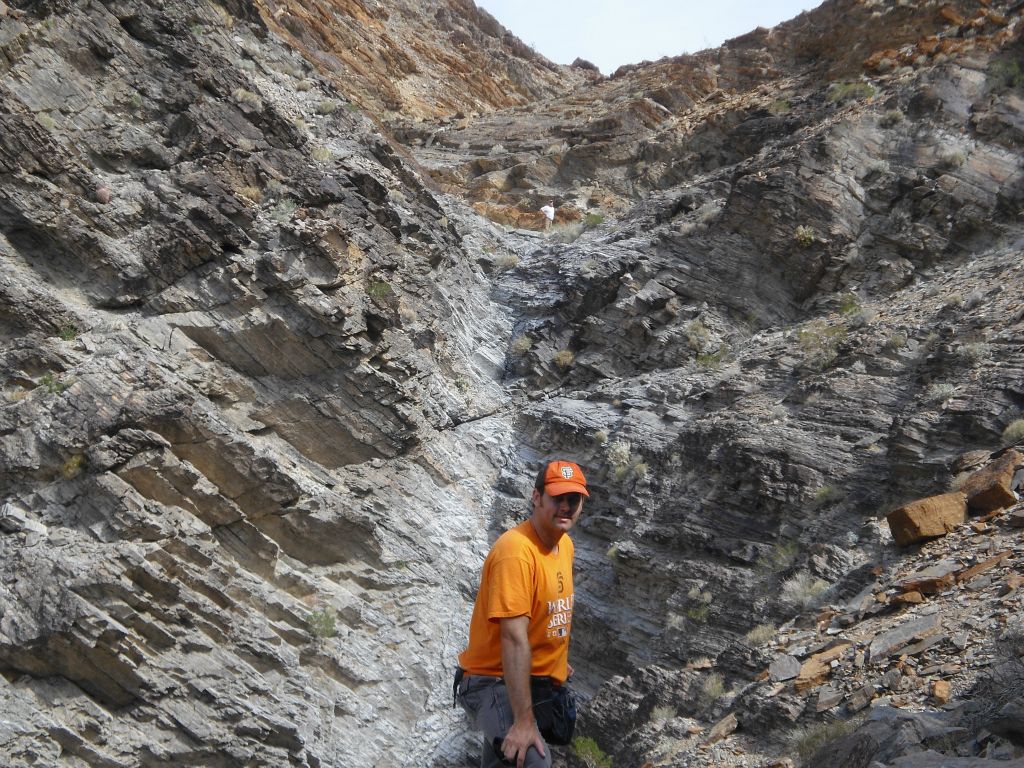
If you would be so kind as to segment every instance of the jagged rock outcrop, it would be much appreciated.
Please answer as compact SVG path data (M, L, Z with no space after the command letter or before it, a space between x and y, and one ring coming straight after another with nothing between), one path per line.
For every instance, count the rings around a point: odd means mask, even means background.
M992 450L1021 443L1012 425L1024 408L1020 217L1024 196L1021 7L1008 2L946 4L835 0L774 30L757 30L714 51L625 68L609 78L543 61L469 2L173 3L22 0L0 15L0 629L0 756L10 765L460 765L473 757L474 742L450 707L448 680L489 539L523 512L533 464L557 452L584 464L595 491L577 533L578 605L572 655L586 701L581 729L622 765L782 765L798 756L792 732L867 711L871 721L829 752L897 766L1015 759L1021 720L1013 654L996 656L997 638L1014 647L1022 531L1014 450L989 467ZM897 548L881 518L912 500L951 492L955 476L982 469L963 494L992 511L918 548ZM540 202L556 200L559 226L541 233ZM946 697L949 717L929 714Z

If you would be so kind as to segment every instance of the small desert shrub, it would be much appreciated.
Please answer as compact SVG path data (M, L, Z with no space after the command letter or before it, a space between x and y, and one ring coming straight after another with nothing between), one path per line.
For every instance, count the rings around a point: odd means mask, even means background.
M987 82L991 89L1018 88L1024 81L1024 75L1020 62L1014 59L1000 59L991 63L988 71Z
M297 210L298 206L295 201L286 198L279 201L272 211L271 216L274 220L282 224L289 221L293 213Z
M953 170L958 168L964 164L966 160L966 155L962 150L950 149L942 152L939 157L939 163L941 167L949 170Z
M296 91L303 92L307 92L311 90L314 86L313 82L308 79L303 79L298 82L294 85Z
M598 226L604 222L604 215L597 213L587 213L584 220L585 227L590 228Z
M62 466L61 471L62 476L67 479L72 479L78 476L81 472L85 464L85 460L84 456L80 454L76 454L67 459Z
M958 356L967 363L975 364L991 357L992 351L990 344L983 342L973 342L961 346L958 351Z
M259 97L255 93L243 88L238 88L233 91L232 95L236 101L248 104L254 106L259 106L261 102Z
M552 359L553 364L563 371L569 369L572 365L575 358L574 353L570 350L564 349L556 352Z
M902 122L905 118L904 113L898 109L890 109L879 120L879 124L883 127L892 127Z
M745 637L747 643L753 646L759 646L769 642L776 636L776 630L774 626L767 624L760 624L748 631Z
M1016 444L1024 440L1024 419L1016 419L1009 424L1004 430L1002 434L1002 440L1004 444Z
M718 367L727 357L729 349L727 345L723 345L717 351L696 355L695 362L701 367L710 369Z
M857 295L853 293L844 293L839 300L839 309L840 313L845 315L850 314L860 309L860 306Z
M507 153L507 149L501 143L497 143L491 147L489 151L489 155L494 156L505 154Z
M799 544L794 541L777 543L770 551L759 556L756 562L756 568L763 572L776 573L785 570L795 561L799 552Z
M569 243L578 239L585 229L583 222L569 222L571 223L551 226L548 231L549 237L557 242L565 243Z
M769 113L776 116L779 116L787 114L791 111L791 105L789 101L784 99L775 99L768 108Z
M927 402L939 404L944 403L952 397L956 391L956 387L948 383L936 383L929 386L924 397Z
M949 485L949 492L961 490L971 476L973 472L966 471L958 474L951 479Z
M706 605L690 606L685 611L686 616L694 622L700 624L706 623L709 613L709 607Z
M133 111L137 111L142 108L144 102L143 98L138 92L133 93L128 102L130 107Z
M653 708L651 712L651 721L655 723L663 723L673 719L677 716L677 712L675 708L667 705L658 705Z
M632 471L636 478L643 481L647 476L649 472L649 465L645 462L640 461L632 465Z
M263 191L258 187L252 185L241 187L238 191L239 195L257 204L261 202L263 198Z
M700 696L700 702L702 707L706 707L712 704L725 693L724 678L720 673L714 672L710 672L704 679Z
M66 324L61 327L58 332L59 337L64 341L72 341L79 335L80 331L74 324Z
M814 603L818 597L828 589L828 583L805 571L801 571L783 582L780 595L781 601L786 604L803 609Z
M618 556L620 551L618 545L614 544L609 546L605 554L608 559L615 560Z
M612 467L628 466L629 461L631 454L631 447L629 442L622 440L615 440L608 445L606 451L606 456L609 463Z
M592 436L594 441L599 444L602 445L606 443L609 436L607 430L599 429L594 432Z
M901 332L895 332L890 335L884 344L886 350L894 352L906 346L908 342L908 338L906 334Z
M251 72L255 71L256 67L256 63L250 59L244 59L239 61L237 65L239 69L247 72Z
M517 337L512 341L510 347L514 355L521 356L529 352L533 345L532 339L528 336L524 334Z
M515 268L519 263L519 258L514 254L504 254L495 260L495 266L503 270L507 270Z
M386 281L375 280L371 281L367 289L367 295L376 300L380 300L388 297L393 294L392 286Z
M308 629L311 635L318 640L334 637L337 631L336 626L336 615L333 609L325 608L311 612L307 620Z
M703 352L706 347L711 341L711 333L699 318L691 321L684 327L684 332L687 342L691 349L697 352Z
M852 83L837 83L832 85L829 89L826 97L829 102L836 104L841 104L851 100L857 100L869 98L874 95L875 91L874 87L867 83L861 82L856 82Z
M860 719L824 722L797 729L791 737L791 752L797 754L803 766L824 747L852 733L856 730L860 723Z
M571 744L571 749L576 758L583 763L586 768L612 768L612 759L602 751L594 739L587 737L575 737Z
M797 336L799 344L804 356L803 364L813 370L820 371L829 367L836 359L838 355L838 347L845 338L847 330L841 325L829 326L823 321L819 320L813 322L799 331Z
M266 182L266 191L272 195L279 195L285 192L287 189L286 185L277 179L272 178Z
M806 248L813 244L816 238L816 232L812 227L805 225L798 225L794 231L794 240L802 247Z
M56 121L47 113L41 112L36 115L37 120L45 129L53 131L56 127Z
M337 111L340 105L340 104L337 100L329 99L324 99L317 104L316 109L316 113L320 115L330 115Z
M334 156L333 152L330 148L322 146L316 146L311 152L311 156L313 160L319 163L326 163L331 161Z
M42 376L37 384L38 387L45 388L49 394L59 394L66 390L70 385L70 383L61 382L51 373L47 373Z
M816 492L813 501L814 508L819 508L832 505L840 501L845 498L845 493L840 489L830 485L826 485L819 488Z

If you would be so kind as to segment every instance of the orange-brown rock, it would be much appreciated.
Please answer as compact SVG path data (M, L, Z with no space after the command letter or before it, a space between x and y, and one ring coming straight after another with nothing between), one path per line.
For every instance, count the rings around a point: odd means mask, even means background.
M950 6L943 6L939 12L940 16L946 21L952 24L959 26L964 24L966 20L962 15Z
M949 701L951 692L949 682L944 680L937 680L932 683L931 694L934 701L938 704L944 704Z
M815 687L825 682L828 678L831 672L830 662L841 657L850 646L850 643L840 643L832 648L809 657L803 664L794 684L797 692L801 692Z
M966 582L996 566L1006 559L1011 555L1011 551L1007 550L961 571L956 574L956 578L957 582Z
M971 510L977 513L984 513L1012 506L1017 500L1010 486L1016 468L1024 463L1024 456L1016 450L1009 450L990 464L970 476L962 488L967 497L967 503Z
M967 508L965 495L960 492L952 492L914 501L889 513L887 519L895 541L901 547L928 539L946 535L965 520Z
M908 605L919 604L923 602L925 598L921 592L916 590L911 590L894 596L891 601L894 605Z

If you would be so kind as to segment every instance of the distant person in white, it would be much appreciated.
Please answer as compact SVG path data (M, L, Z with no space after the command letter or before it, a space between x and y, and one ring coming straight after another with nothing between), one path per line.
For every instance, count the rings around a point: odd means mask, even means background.
M548 228L554 220L555 214L554 202L550 201L547 205L545 205L540 209L547 219L545 228Z

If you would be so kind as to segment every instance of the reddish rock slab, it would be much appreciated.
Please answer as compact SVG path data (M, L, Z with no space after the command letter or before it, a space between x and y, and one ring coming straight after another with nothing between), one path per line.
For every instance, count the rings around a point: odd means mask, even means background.
M901 547L929 539L944 536L964 522L967 510L966 498L964 493L958 491L917 500L888 513L887 519L895 541Z
M961 490L966 494L968 507L976 514L983 514L1012 506L1018 501L1010 487L1016 469L1024 463L1024 455L1015 450L1008 450L989 465L977 471L968 478Z

